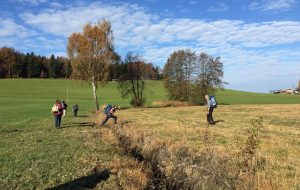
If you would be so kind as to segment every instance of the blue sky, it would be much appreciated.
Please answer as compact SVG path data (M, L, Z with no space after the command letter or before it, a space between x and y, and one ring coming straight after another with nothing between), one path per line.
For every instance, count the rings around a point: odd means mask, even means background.
M224 65L224 80L229 83L226 88L249 91L262 92L267 92L272 89L290 88L297 85L300 75L300 0L210 0L147 0L143 1L135 0L113 1L106 0L88 1L31 0L1 0L0 13L0 47L5 46L12 47L24 53L33 51L39 54L47 56L52 54L66 56L67 37L74 32L80 32L86 23L95 23L104 18L111 21L113 28L116 51L123 56L130 51L141 54L148 61L162 68L168 57L174 50L190 48L198 53L205 52L214 56L220 56Z

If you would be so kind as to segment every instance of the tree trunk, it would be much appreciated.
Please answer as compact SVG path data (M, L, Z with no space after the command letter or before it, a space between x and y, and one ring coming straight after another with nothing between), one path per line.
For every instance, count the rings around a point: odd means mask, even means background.
M97 91L97 86L96 81L93 81L92 83L93 91L93 95L95 103L97 113L99 110L99 106L97 98L96 89Z

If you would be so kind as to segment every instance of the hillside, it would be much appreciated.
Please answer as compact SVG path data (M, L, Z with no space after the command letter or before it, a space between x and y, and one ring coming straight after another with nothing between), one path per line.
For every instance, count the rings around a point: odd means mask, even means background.
M220 104L228 105L247 104L299 104L300 102L300 97L299 95L295 95L275 94L260 93L246 92L233 90L229 90L228 89L224 90L219 90L216 95Z
M0 189L45 189L51 187L65 187L69 185L79 185L80 180L93 178L92 170L96 165L109 169L111 173L109 179L95 182L95 189L117 189L119 182L123 182L123 187L136 183L137 187L149 181L144 169L120 146L112 130L113 122L109 121L105 128L98 129L99 121L103 119L103 115L95 115L91 91L91 87L86 83L75 81L69 81L69 107L74 103L79 103L79 117L73 118L69 108L68 114L62 121L62 129L56 130L53 125L53 117L50 113L50 109L56 99L67 99L67 80L10 79L0 80L0 165L1 169L0 178ZM241 143L245 143L251 119L255 119L259 116L263 116L264 126L261 138L261 149L258 153L264 157L266 170L260 172L261 188L265 185L270 185L269 177L274 176L273 187L299 188L299 172L297 156L299 152L299 105L220 105L215 112L215 120L219 121L215 128L207 128L205 116L205 107L198 106L171 108L152 108L126 109L118 111L119 121L119 126L123 126L126 132L138 138L143 134L144 142L161 143L169 143L175 152L183 145L194 150L203 150L203 141L208 129L213 147L224 153L233 153L238 150L236 143L236 137L240 137ZM229 90L218 91L217 98L221 104L239 104L243 103L258 104L273 99L272 103L299 103L299 97L293 96L282 96L241 92ZM129 99L121 99L114 83L110 83L98 91L100 104L109 103L119 104L123 107L129 106ZM153 100L166 100L166 94L161 81L150 81L147 105L151 105ZM144 145L151 150L152 143ZM142 180L138 184L136 179Z
M90 110L94 107L93 102L91 85L90 87L86 82L76 81L60 79L2 79L0 82L0 92L1 90L0 98L3 100L10 100L18 105L22 105L22 102L27 103L34 102L34 105L41 104L38 106L47 107L57 99L62 99L67 100L67 85L69 86L68 90L69 96L69 104L78 103L82 109ZM219 90L216 95L219 104L227 105L236 104L289 104L300 103L300 96L284 95L278 95L257 93L243 92L232 90ZM130 97L122 99L117 89L117 83L109 82L107 85L98 89L98 96L100 105L108 103L121 105L123 107L128 107L129 106ZM148 81L148 85L146 93L147 99L146 106L152 106L152 101L157 100L162 101L167 100L167 93L163 86L162 81ZM2 101L6 104L11 101Z

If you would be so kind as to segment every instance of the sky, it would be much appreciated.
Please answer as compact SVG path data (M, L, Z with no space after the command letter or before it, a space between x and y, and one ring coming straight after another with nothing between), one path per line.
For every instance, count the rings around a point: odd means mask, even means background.
M274 89L287 89L297 85L300 75L300 0L182 0L84 0L74 1L52 0L0 0L0 46L12 47L23 53L32 52L46 56L53 54L57 56L66 56L66 49L68 38L73 32L81 32L84 25L88 23L95 24L103 19L109 20L112 24L115 48L118 53L123 57L130 51L143 56L146 61L162 68L173 51L181 49L191 49L198 53L204 52L215 57L220 56L224 66L224 81L228 82L225 88L245 91L260 92L267 92Z

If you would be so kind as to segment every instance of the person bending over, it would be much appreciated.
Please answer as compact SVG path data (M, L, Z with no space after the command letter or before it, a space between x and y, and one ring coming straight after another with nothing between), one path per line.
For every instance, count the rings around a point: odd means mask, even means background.
M115 111L121 107L119 106L120 107L108 105L104 110L104 112L106 116L106 117L102 123L101 123L100 127L104 126L107 121L111 118L115 119L114 120L114 123L117 124L117 116L114 115Z

